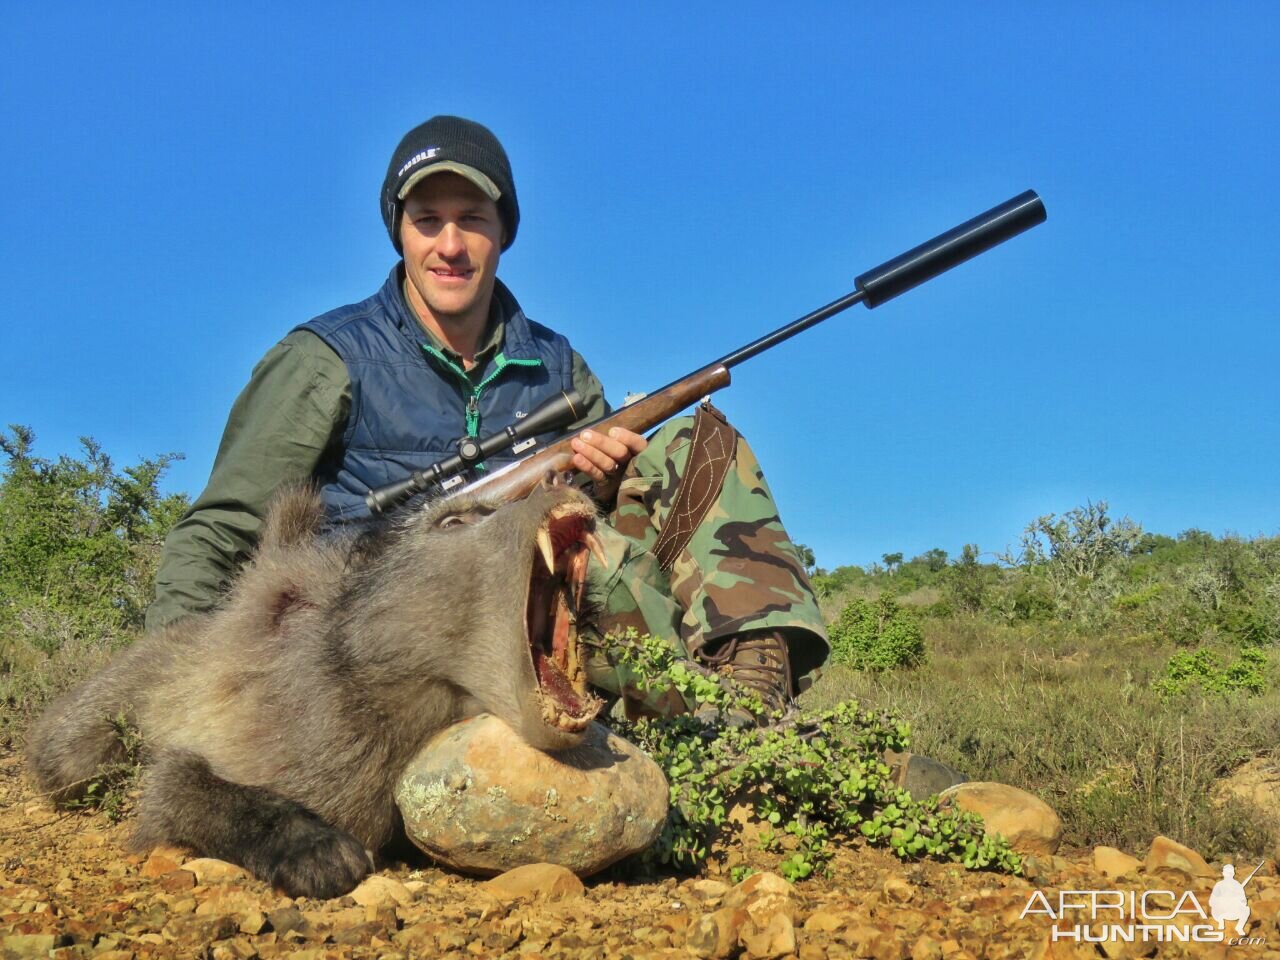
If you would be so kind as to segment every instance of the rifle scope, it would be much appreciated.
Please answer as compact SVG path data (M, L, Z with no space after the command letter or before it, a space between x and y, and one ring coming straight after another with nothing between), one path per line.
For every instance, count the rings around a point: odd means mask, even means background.
M483 439L464 437L460 453L413 474L407 479L370 490L365 500L373 514L390 510L412 496L436 485L447 487L449 478L459 478L463 470L510 447L518 448L522 441L531 439L541 433L557 430L582 417L582 399L576 389L562 392L541 404L521 420Z

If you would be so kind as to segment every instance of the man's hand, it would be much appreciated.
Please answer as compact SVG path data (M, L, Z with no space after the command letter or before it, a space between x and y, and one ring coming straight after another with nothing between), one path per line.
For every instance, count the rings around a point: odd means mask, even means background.
M647 447L647 439L622 427L612 427L606 436L588 429L572 440L571 446L575 452L572 463L573 467L593 478L596 497L601 503L612 503L616 497L622 474L630 460Z

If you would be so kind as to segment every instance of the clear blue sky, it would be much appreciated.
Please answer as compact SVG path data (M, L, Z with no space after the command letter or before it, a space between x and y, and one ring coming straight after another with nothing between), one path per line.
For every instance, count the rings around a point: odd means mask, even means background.
M297 322L373 292L394 262L376 205L388 155L403 131L434 113L460 113L490 125L511 153L523 213L519 237L499 269L530 314L570 335L614 397L655 387L847 291L857 273L1029 187L1042 194L1048 223L873 312L859 307L735 371L735 383L716 400L758 449L790 530L826 567L971 543L1001 551L1034 516L1103 498L1150 529L1276 534L1280 484L1276 407L1280 119L1280 16L1272 3L496 4L9 4L0 27L1 184L0 291L6 374L0 382L0 416L36 429L40 454L75 453L79 435L94 435L121 464L166 451L184 452L166 487L196 493L206 480L228 408L259 356Z

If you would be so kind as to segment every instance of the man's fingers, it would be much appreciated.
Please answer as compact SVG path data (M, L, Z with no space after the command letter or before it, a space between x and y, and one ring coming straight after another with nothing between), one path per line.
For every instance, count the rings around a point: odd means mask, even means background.
M589 475L600 485L611 482L616 483L621 473L633 457L647 447L647 439L622 427L611 428L607 436L591 430L584 431L571 442L575 453L573 464L576 469Z
M609 430L609 437L626 446L629 454L628 459L646 449L648 444L647 438L621 427L614 427Z
M575 466L599 480L617 469L618 460L609 452L592 442L593 437L596 441L607 439L588 431L582 436L573 440L572 445L575 452ZM627 454L626 448L610 440L617 447L622 447L613 451L619 458Z
M611 431L609 436L602 435L595 431L587 430L582 433L582 440L613 462L625 462L631 458L631 450L621 438L616 438ZM630 433L627 431L618 431L624 433Z

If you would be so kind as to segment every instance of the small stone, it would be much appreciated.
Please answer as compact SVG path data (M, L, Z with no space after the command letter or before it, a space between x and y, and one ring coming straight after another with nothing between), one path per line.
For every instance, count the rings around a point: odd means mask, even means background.
M700 917L690 928L686 939L687 948L696 956L708 960L723 960L734 955L739 948L739 933L749 921L749 915L745 910L725 907Z
M901 877L891 875L885 882L882 889L887 901L902 904L909 902L915 894L915 887Z
M819 909L812 912L804 922L803 929L807 932L832 932L839 929L845 924L847 917L825 909Z
M1110 877L1118 877L1135 872L1143 865L1137 858L1127 854L1114 847L1104 846L1094 847L1093 856L1094 868L1105 876Z
M810 943L800 944L798 951L799 960L827 960L828 954L827 950L816 944Z
M271 911L266 915L271 927L278 935L283 936L294 931L306 931L310 925L296 907L286 907Z
M176 870L180 867L180 860L169 856L159 850L154 850L142 865L139 871L141 877L158 877Z
M177 868L172 871L163 875L158 878L158 886L167 893L179 893L191 890L196 884L196 875L188 870Z
M522 900L536 900L557 901L585 896L585 888L574 872L560 865L549 863L538 863L519 867L508 871L484 883L482 887L501 901Z
M919 938L912 947L911 960L941 960L944 956L942 945L937 941L929 937L925 936Z
M252 944L245 938L235 938L225 943L219 944L213 947L212 952L213 960L251 960L258 956L258 952Z
M694 897L703 902L714 902L722 899L731 889L729 885L717 880L709 879L699 879L689 883L688 888Z
M54 948L56 937L51 934L11 934L0 937L0 952L21 959L41 957L47 956Z
M1221 876L1196 851L1164 836L1158 836L1153 840L1143 865L1144 869L1151 871L1162 869L1171 869L1180 871L1191 876L1212 877Z
M228 939L234 937L238 930L236 921L233 917L224 915L214 918L206 923L203 933L204 938L210 941L216 941Z
M214 888L198 906L196 912L197 916L233 916L237 917L255 909L260 901L256 895L238 886L230 885Z
M347 895L362 906L393 904L405 906L413 902L413 895L401 882L393 878L376 874L368 877Z
M753 960L771 960L796 953L796 938L793 924L790 918L782 911L772 915L763 926L756 921L750 921L741 929L739 937L747 956Z
M268 925L267 916L260 910L251 910L241 916L238 925L240 932L252 936L260 934Z
M331 936L335 944L352 946L363 945L368 945L374 936L385 931L384 927L375 923L364 922L334 930Z
M764 895L773 895L788 898L794 895L794 887L790 882L775 874L768 872L760 872L747 878L723 895L722 905L726 907L740 907L755 899Z
M954 805L962 810L982 815L987 833L1003 835L1018 853L1049 856L1056 852L1061 842L1063 829L1060 818L1046 803L1028 792L1008 785L990 782L966 782L945 790L939 797L940 806Z
M191 872L195 877L197 883L203 885L211 883L233 881L241 881L250 879L250 875L241 867L221 860L210 858L197 858L181 865L180 869Z

